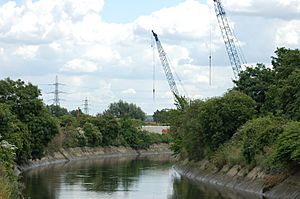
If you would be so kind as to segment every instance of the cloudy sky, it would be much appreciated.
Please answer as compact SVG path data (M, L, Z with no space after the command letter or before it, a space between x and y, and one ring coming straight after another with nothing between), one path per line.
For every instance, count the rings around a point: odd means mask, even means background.
M90 102L89 110L92 115L104 111L110 103L120 99L139 105L146 113L151 114L157 109L173 107L173 99L156 51L151 46L153 39L149 30L157 32L173 68L181 81L176 78L179 91L193 99L198 98L204 99L208 97L219 96L233 86L232 82L233 74L214 12L212 0L60 0L20 0L12 1L0 0L0 78L22 79L39 86L42 92L42 97L47 105L52 103L54 87L48 84L54 83L56 74L62 85L58 88L65 93L60 94L61 106L72 110L78 107L83 107L83 101L86 97ZM277 47L300 48L300 0L223 0L229 21L239 40L248 64L263 63L270 66L270 58ZM211 48L212 55L212 85L209 85L208 57ZM153 85L156 89L155 102L152 93ZM155 71L155 81L153 81L153 71Z

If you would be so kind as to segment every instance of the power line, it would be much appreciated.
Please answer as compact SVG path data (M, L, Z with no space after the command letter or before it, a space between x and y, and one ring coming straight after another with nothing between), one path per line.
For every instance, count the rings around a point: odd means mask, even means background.
M89 113L89 105L88 100L89 99L85 98L84 103L84 113L88 115Z
M58 82L58 77L56 74L55 83L51 84L48 85L54 85L55 88L53 92L49 92L53 94L54 94L54 98L52 99L53 101L53 105L58 106L60 106L60 101L61 101L63 100L59 98L59 94L64 93L66 93L59 90L59 85L65 85L63 84Z

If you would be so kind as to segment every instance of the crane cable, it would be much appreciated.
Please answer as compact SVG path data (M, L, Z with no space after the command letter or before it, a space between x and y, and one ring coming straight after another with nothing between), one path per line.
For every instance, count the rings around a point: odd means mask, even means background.
M189 98L188 94L180 78L172 64L168 56L167 55L166 53L166 57L168 61L171 68L180 84L180 85L182 88L186 97Z
M212 84L212 70L211 72L212 66L212 30L211 15L211 6L209 5L208 4L209 8L209 27L210 25L209 32L210 30L209 36L210 34L209 41L209 86L213 85Z
M155 72L156 67L155 50L155 42L150 32L151 44L153 58L152 56L153 73L153 88L152 93L153 91L153 102L155 105L155 97L156 93L155 86L155 74L156 70Z

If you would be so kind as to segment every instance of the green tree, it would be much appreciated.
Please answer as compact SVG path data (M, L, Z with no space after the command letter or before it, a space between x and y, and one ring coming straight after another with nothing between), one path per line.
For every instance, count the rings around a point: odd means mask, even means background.
M254 99L256 103L256 109L260 114L262 106L265 102L266 98L266 94L269 90L270 86L274 84L275 82L275 73L270 68L266 68L263 64L257 64L257 66L253 68L249 67L247 68L239 74L239 78L238 80L234 80L235 85L234 89L244 93Z
M127 118L123 118L122 120L121 118L121 134L125 140L126 142L130 147L137 148L141 145L142 140L141 140L139 135L140 133L138 130L134 125L131 119Z
M26 84L22 81L21 80L13 81L8 78L4 80L0 80L0 102L3 103L8 104L11 108L12 113L16 115L17 115L18 119L22 121L22 122L26 122L30 121L32 116L36 116L39 115L44 106L42 100L39 98L40 94L40 90L35 86L30 83Z
M103 137L102 142L104 146L114 145L114 144L116 140L120 134L121 129L120 125L118 121L113 115L109 113L106 113L102 115L98 115L94 121L92 123L97 126L100 131L101 132Z
M189 104L189 99L188 99L184 96L180 96L175 94L175 106L178 108L176 109L182 110L186 110L184 109L188 108Z
M297 49L294 50L290 49L282 48L278 48L275 52L276 56L272 57L272 65L274 70L276 74L276 78L278 81L286 79L290 75L291 75L295 70L300 69L300 51Z
M299 69L297 70L296 70L284 80L283 79L278 87L277 87L275 93L278 95L274 96L274 97L276 108L280 110L279 114L282 114L289 119L298 120L299 122L300 118L300 69Z
M64 115L60 117L59 118L59 122L61 127L67 127L72 126L77 127L78 123L75 117L71 115Z
M132 103L130 103L130 104L121 100L119 102L115 102L110 104L108 109L105 112L113 115L118 118L127 117L134 119L146 120L145 119L146 115L142 110L141 108L136 105Z
M102 142L102 135L98 128L91 123L88 122L84 124L83 128L84 134L87 139L88 146L94 147L96 146L100 146Z
M80 108L78 107L79 108L75 110L71 110L69 113L73 116L77 118L81 117L83 114L84 116L84 114Z
M11 113L9 105L4 104L0 102L0 136L2 136L2 139L7 141L16 146L16 160L19 164L20 163L30 158L31 150L32 150L31 143L31 138L28 129L26 125L16 118L16 116Z
M170 119L170 113L169 111L171 110L167 109L163 109L161 110L156 110L153 115L153 120L158 123L169 123Z
M9 116L8 118L12 118L15 117L11 123L10 121L10 131L9 136L22 151L23 152L17 151L17 158L20 160L26 159L28 156L27 151L31 149L31 154L32 158L39 158L43 155L45 148L50 140L58 133L58 126L55 120L51 116L44 105L42 101L39 97L40 96L40 92L38 88L30 83L26 84L20 80L15 81L8 79L0 80L0 103L4 103L8 105L9 109L14 117ZM4 106L4 112L8 112Z
M300 122L290 122L286 124L284 131L279 137L273 150L274 151L272 157L273 157L273 161L271 165L271 167L287 168L287 165L291 165L294 163L300 165L300 133L299 135L300 128Z
M279 116L283 114L287 117L293 119L299 119L299 114L298 116L297 111L298 95L297 88L299 83L298 82L297 76L299 76L300 64L300 52L298 49L294 50L284 48L280 48L275 51L276 55L275 57L272 57L272 61L273 69L275 76L275 82L269 86L269 90L266 94L265 104L263 106L263 111L270 112L274 114ZM291 91L288 90L291 89Z
M265 157L269 155L271 146L274 144L278 137L283 132L284 128L285 120L279 118L267 116L268 117L257 118L250 120L240 129L236 135L235 142L241 142L242 152L244 158L247 164L256 164L257 159L261 163L267 159ZM258 157L262 157L264 159L259 159Z
M224 97L213 98L206 101L202 101L198 100L191 102L190 106L179 116L176 129L175 143L175 147L180 151L181 155L186 156L190 159L194 160L198 160L210 155L221 145L231 138L238 128L248 120L252 118L255 113L255 102L249 96L237 91L231 91L222 96Z
M17 177L15 174L13 169L15 164L14 160L16 155L15 150L16 152L16 147L10 143L5 140L1 140L2 138L0 135L0 188L0 198L2 199L19 198L19 185Z
M28 128L31 134L32 144L33 148L32 149L32 158L34 159L43 157L46 148L48 144L52 139L59 131L58 126L58 122L52 118L45 108L42 111L39 116L32 117L31 121L28 122Z
M69 113L67 109L56 105L47 105L47 108L52 115L56 117L60 117L66 115L70 114Z

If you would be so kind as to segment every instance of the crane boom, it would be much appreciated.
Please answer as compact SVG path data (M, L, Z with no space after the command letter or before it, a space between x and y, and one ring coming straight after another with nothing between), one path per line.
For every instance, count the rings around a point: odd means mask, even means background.
M234 74L235 78L237 79L239 74L242 70L241 65L241 59L239 53L238 55L237 47L235 43L235 38L233 32L230 28L226 15L224 8L222 5L220 0L212 0L214 1L214 5L215 11L219 25L222 34L226 49Z
M168 60L165 52L163 48L159 39L158 40L158 36L152 29L152 33L155 39L156 44L160 59L169 85L171 91L176 97L176 95L179 96L179 93L173 76Z

